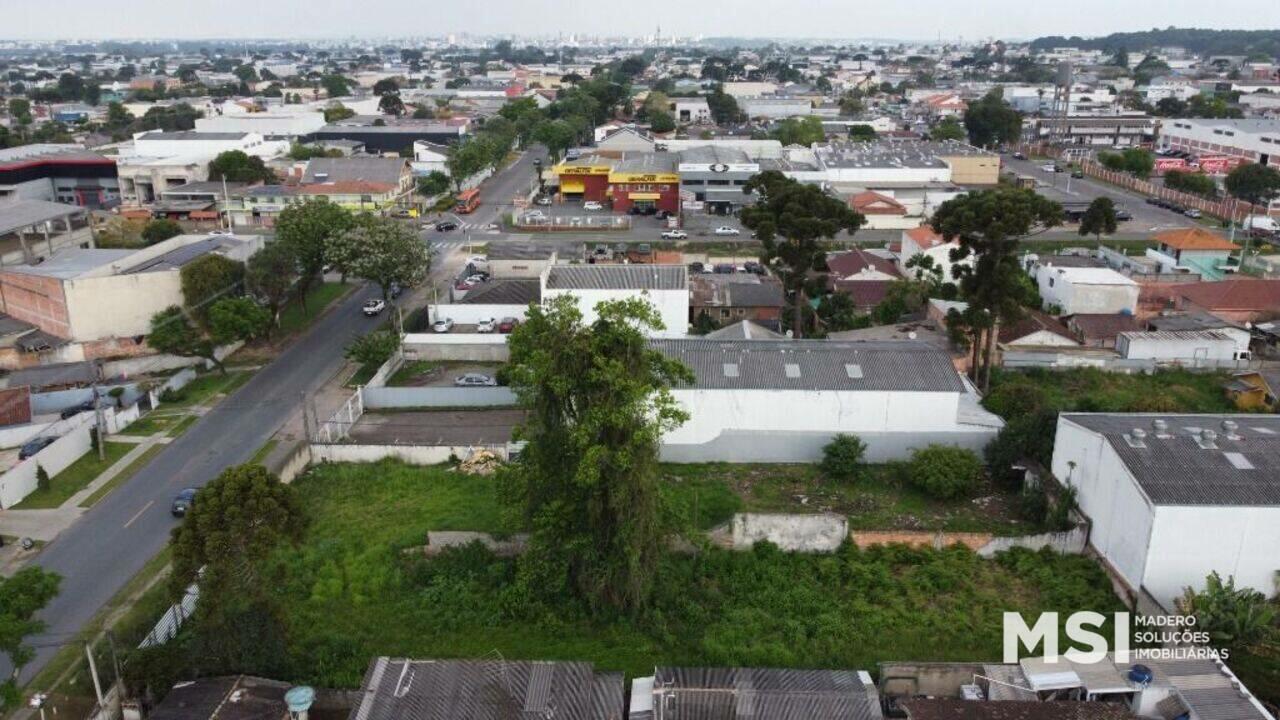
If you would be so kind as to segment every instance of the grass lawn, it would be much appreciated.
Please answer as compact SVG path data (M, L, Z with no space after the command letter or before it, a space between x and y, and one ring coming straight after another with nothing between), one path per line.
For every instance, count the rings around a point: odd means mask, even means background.
M200 405L218 394L229 394L249 380L253 373L249 371L239 370L229 370L225 375L215 370L198 376L179 391L167 393L166 396L173 399L163 401L158 409L169 411Z
M1236 412L1233 404L1228 401L1222 388L1226 375L1222 373L1163 370L1150 375L1107 372L1092 368L1056 371L1034 369L1025 371L997 370L992 374L992 389L984 399L984 405L991 411L1008 418L1017 414L1028 396L1033 394L1047 407L1058 410L1098 412L1164 412L1209 413Z
M307 295L307 311L303 310L302 303L295 300L290 302L281 310L280 325L273 340L305 329L311 323L334 301L350 290L353 286L334 282L326 282L312 286Z
M254 455L248 462L252 464L262 464L265 460L275 448L279 442L275 439L271 439L266 442Z
M164 447L157 444L149 448L109 481L91 494L80 503L80 507L85 508L91 507L117 487L125 482L155 457Z
M383 461L372 465L320 465L295 482L309 525L301 547L282 550L277 558L284 577L277 590L288 615L292 680L325 686L357 687L371 656L480 657L496 652L509 659L573 659L594 661L599 668L647 675L657 665L871 668L887 659L973 660L1000 657L1002 612L1090 609L1106 613L1120 608L1101 569L1087 558L1015 551L987 561L960 547L941 551L893 546L861 551L850 545L833 555L786 555L764 545L749 553L710 549L697 555L665 555L655 569L655 605L636 616L589 615L576 601L541 602L516 580L515 564L474 547L428 559L414 552L428 529L512 530L496 502L492 479L457 475L439 467L424 468Z
M163 410L150 412L131 424L122 433L133 436L148 436L160 432L169 430L183 418L185 414L165 414Z
M730 520L735 512L788 512L801 513L832 512L849 516L851 528L973 532L989 532L1001 535L1017 535L1038 532L1038 527L1018 516L1017 496L991 486L983 488L975 498L955 501L936 501L903 481L893 466L868 466L863 477L850 483L826 480L813 465L752 465L711 463L663 465L664 488L675 505L685 508L696 527L707 528Z
M347 387L352 388L366 384L377 372L382 364L370 364L361 365L346 383Z
M17 509L39 509L56 508L86 486L99 475L135 447L132 443L106 442L105 447L105 460L99 460L97 452L92 449L61 472L51 478L48 490L36 490L12 508Z

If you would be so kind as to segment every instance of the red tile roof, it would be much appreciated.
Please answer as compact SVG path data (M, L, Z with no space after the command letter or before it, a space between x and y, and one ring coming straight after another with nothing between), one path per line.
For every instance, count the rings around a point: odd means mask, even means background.
M922 249L927 249L947 243L945 238L928 225L922 225L904 232L912 241Z
M902 276L896 266L890 261L867 252L859 247L845 252L831 254L827 258L827 265L832 275L841 278L857 275L867 269L884 273L896 278Z
M1068 319L1068 325L1080 331L1086 339L1101 340L1113 339L1121 332L1139 331L1143 327L1134 316L1125 314L1077 314Z
M1270 311L1280 312L1280 280L1248 279L1241 278L1212 282L1193 283L1176 289L1176 295L1206 310L1229 310Z
M849 201L850 206L855 210L865 215L894 215L905 216L908 210L893 198L870 190L853 195Z
M883 301L894 281L837 281L833 283L833 289L837 292L849 294L858 308L867 309L873 307Z
M1180 250L1220 250L1231 251L1239 249L1239 246L1217 234L1203 228L1196 227L1156 233L1153 238L1158 242Z
M1040 331L1046 331L1075 342L1076 338L1072 336L1068 328L1055 318L1042 312L1030 309L1023 317L1014 323L1000 326L998 336L999 343L1011 343Z

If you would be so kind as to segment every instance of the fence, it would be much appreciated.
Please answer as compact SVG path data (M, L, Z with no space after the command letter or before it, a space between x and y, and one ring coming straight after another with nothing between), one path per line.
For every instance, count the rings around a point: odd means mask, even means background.
M517 404L516 394L508 387L365 387L362 394L365 409L465 407L509 407Z
M94 413L83 413L51 425L46 434L61 433L60 437L35 455L23 460L0 476L0 508L8 508L20 502L38 488L38 467L42 467L50 477L57 475L90 450L91 446L90 428L95 420Z
M468 445L446 446L349 444L324 444L314 443L310 450L310 462L343 462L368 463L390 458L416 465L435 465L448 462L453 458L466 459L479 450L488 450L504 460L513 452L511 445Z
M475 304L455 303L428 306L428 317L432 322L438 318L447 318L452 320L457 324L469 325L477 323L481 320L490 318L500 320L506 317L514 317L521 321L525 319L529 309L528 304ZM448 335L443 332L439 335Z
M1111 351L1094 348L1082 348L1078 350L1051 351L1047 350L1029 351L1005 350L1002 356L1002 365L1007 368L1068 369L1086 367L1098 368L1106 371L1129 374L1136 373L1150 374L1165 369L1200 370L1207 371L1256 369L1262 366L1259 360L1206 359L1188 358L1184 361L1174 360L1134 359L1121 358Z
M507 344L507 336L499 334L479 334L475 333L463 334L439 334L406 334L401 345L406 359L413 360L467 361L486 362L506 362L509 358L509 350Z
M358 387L351 397L327 420L318 427L311 440L316 443L336 443L341 442L349 436L350 429L364 413L363 396L363 388Z
M599 215L597 216L549 216L539 217L517 216L512 224L519 230L529 232L600 231L627 231L632 228L631 216Z
M164 644L175 637L183 623L193 614L199 597L199 587L193 583L187 589L182 599L169 608L139 645L140 649Z

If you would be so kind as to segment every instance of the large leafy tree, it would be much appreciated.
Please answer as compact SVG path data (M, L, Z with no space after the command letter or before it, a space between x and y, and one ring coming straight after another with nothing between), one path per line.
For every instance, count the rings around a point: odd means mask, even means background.
M1102 234L1111 235L1117 231L1117 217L1114 203L1109 197L1101 196L1094 199L1089 205L1081 219L1078 234L1082 236L1093 235L1100 243Z
M349 269L353 275L378 284L385 298L389 298L391 285L406 287L418 284L426 277L430 266L430 257L425 243L408 227L389 218L367 215L358 219L354 227L344 234L344 243L356 249L351 258Z
M0 652L7 656L13 669L12 675L0 683L0 708L9 708L19 699L16 683L22 668L35 657L35 650L25 642L26 638L44 630L46 624L34 616L57 595L61 578L57 574L32 566L20 570L8 578L0 576Z
M964 115L964 126L968 132L970 143L976 146L989 147L1001 143L1012 143L1018 140L1021 130L1022 119L1020 114L1004 101L1001 91L997 88L969 106Z
M284 244L295 258L298 269L298 291L304 310L306 310L306 296L326 263L326 250L331 237L345 232L353 225L353 216L342 207L324 200L314 200L291 205L281 212L276 223L276 242Z
M273 324L278 325L280 310L288 299L298 279L298 262L290 244L278 241L269 242L247 261L245 278L247 291L263 301L270 313Z
M196 357L205 359L217 367L225 375L225 367L215 354L216 346L212 339L190 320L186 313L179 306L172 306L152 316L147 344L159 352L186 357Z
M756 232L764 247L762 261L778 274L788 292L793 314L792 328L794 337L799 338L803 333L804 307L807 303L806 283L810 274L824 269L826 248L822 240L834 238L840 231L854 232L864 224L865 218L839 199L829 196L816 186L797 182L776 171L767 171L751 178L746 185L747 191L756 194L759 199L755 205L744 209L742 213L743 224Z
M182 234L182 228L176 221L167 218L148 221L142 230L141 236L147 245L153 245Z
M201 325L207 327L208 314L212 305L219 299L239 295L243 288L245 269L245 264L214 254L207 254L184 266L180 272L181 287L185 304L188 311Z
M1248 163L1233 169L1227 176L1224 183L1228 193L1241 200L1256 205L1265 206L1280 193L1280 172L1271 167L1252 163Z
M194 626L199 664L217 672L233 669L259 673L279 670L283 656L285 628L274 588L278 585L269 557L277 548L300 541L305 526L294 490L260 465L248 464L229 468L199 491L182 524L174 529L170 541L174 565L169 584L170 595L175 601L181 598L189 585L198 581L200 592Z
M1034 290L1020 264L1019 255L1021 239L1037 230L1058 225L1062 220L1062 209L1060 205L1027 189L997 188L963 195L943 203L933 215L931 226L949 241L958 239L959 247L950 253L954 269L959 275L959 288L970 309L969 324L974 333L972 346L974 350L973 375L976 383L980 376L979 350L985 340L985 372L981 373L983 386L989 383L992 351L999 322L1009 323L1019 318L1025 305L1033 301ZM971 256L975 259L972 264L956 262Z
M229 182L240 182L253 183L257 182L274 183L278 179L273 171L267 167L261 157L249 155L239 150L231 150L221 153L210 162L208 168L210 181L225 180Z
M661 436L688 418L669 390L674 384L693 381L690 369L649 346L645 332L663 328L659 313L645 299L604 301L595 307L597 319L586 325L574 298L564 296L531 308L527 318L510 337L509 381L529 415L517 435L528 443L519 461L504 472L504 496L524 514L532 532L529 550L520 562L526 583L554 597L557 592L574 592L594 607L637 609L646 605L667 531L658 484L658 453Z
M225 297L212 304L208 316L209 334L218 345L240 341L249 341L266 336L272 325L272 316L269 310L258 305L251 297Z
M825 139L825 133L820 118L811 116L802 118L787 118L780 121L771 134L776 139L783 145L799 145L807 147L815 143L822 143Z

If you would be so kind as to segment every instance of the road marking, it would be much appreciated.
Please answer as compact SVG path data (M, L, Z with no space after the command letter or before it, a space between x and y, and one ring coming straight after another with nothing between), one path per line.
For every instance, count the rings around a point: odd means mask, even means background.
M152 500L142 507L130 520L125 523L123 527L127 529L148 509L156 502Z

